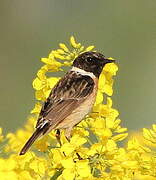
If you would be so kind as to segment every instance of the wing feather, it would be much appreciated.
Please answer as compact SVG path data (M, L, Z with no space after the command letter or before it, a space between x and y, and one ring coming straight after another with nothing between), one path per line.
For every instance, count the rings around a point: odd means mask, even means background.
M48 120L53 128L64 119L72 113L72 111L76 109L92 92L94 87L94 83L93 79L89 76L85 75L82 75L73 71L70 71L58 82L52 90L49 96L44 104L40 113L36 128L40 126L46 120Z

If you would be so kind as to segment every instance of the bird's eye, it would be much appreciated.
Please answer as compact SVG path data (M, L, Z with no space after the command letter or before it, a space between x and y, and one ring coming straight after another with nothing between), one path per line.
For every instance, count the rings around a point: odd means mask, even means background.
M89 62L93 62L93 59L91 57L87 57L86 61L87 59L87 62L91 63Z

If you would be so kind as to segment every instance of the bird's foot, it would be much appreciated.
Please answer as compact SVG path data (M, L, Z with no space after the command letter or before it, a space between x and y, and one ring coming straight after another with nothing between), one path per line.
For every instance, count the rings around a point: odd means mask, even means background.
M61 148L62 145L60 137L60 130L58 129L57 128L56 133L55 135L60 146Z

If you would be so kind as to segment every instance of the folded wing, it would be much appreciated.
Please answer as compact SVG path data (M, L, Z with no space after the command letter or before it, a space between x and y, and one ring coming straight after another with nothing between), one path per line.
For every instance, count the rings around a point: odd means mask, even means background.
M73 112L72 111L78 107L92 92L94 87L94 83L93 79L89 76L85 75L82 75L76 72L72 71L70 71L60 80L52 90L47 100L44 104L40 113L36 128L41 127L45 120L47 120L50 124L50 126L54 128L64 119L69 115Z

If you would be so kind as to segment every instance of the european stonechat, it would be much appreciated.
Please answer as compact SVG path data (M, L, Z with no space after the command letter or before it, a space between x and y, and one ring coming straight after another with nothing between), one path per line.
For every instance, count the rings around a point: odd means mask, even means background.
M37 138L45 134L46 134L52 130L56 130L65 129L65 135L69 140L71 133L71 131L75 125L79 123L91 110L95 102L98 86L98 80L104 66L108 63L114 62L114 60L107 59L105 56L100 53L96 52L86 52L79 55L74 61L71 70L67 72L65 76L61 78L51 91L49 96L43 105L39 115L35 131L28 141L26 143L20 152L20 155L24 155Z

